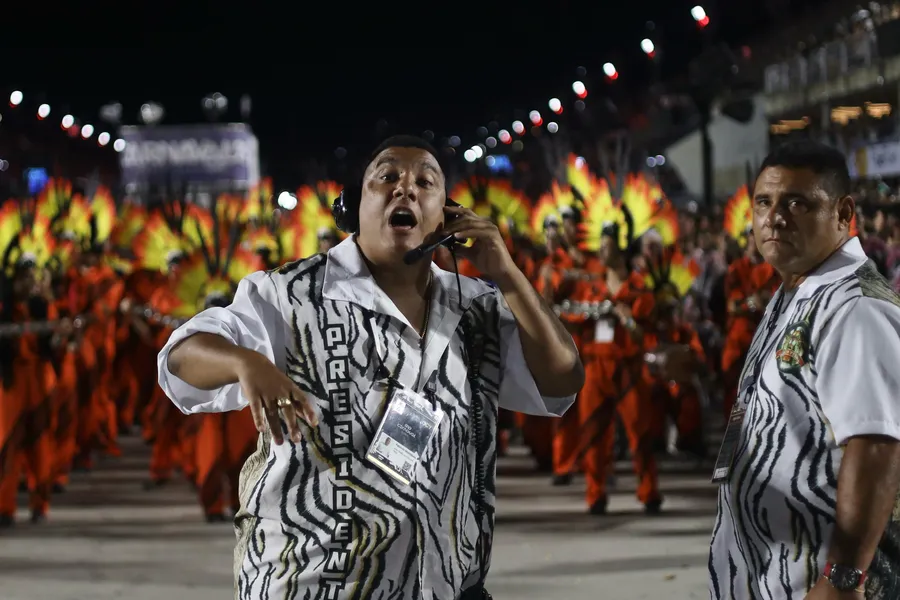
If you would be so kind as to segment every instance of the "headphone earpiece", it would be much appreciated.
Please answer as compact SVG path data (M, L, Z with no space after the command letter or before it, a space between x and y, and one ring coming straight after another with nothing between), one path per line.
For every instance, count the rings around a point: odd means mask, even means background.
M341 231L349 235L357 233L359 228L358 213L361 197L359 191L354 188L345 188L341 190L340 196L333 201L332 206L332 214L336 227Z

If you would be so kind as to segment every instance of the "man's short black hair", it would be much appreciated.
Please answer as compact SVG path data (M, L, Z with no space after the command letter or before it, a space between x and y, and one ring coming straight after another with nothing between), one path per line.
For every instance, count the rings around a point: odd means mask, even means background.
M368 161L370 164L380 154L385 150L389 148L416 148L424 150L431 154L440 165L440 159L437 150L427 141L417 136L411 135L396 135L388 138L379 144L371 154Z
M808 169L823 179L825 189L835 200L851 193L851 181L846 158L842 152L828 145L811 140L801 140L784 143L776 148L766 157L757 174L757 178L767 167L782 167L792 169Z

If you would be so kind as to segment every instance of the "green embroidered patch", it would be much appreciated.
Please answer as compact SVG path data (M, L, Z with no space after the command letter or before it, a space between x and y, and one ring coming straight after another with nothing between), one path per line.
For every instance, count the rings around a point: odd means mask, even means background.
M779 370L784 373L796 374L809 363L810 333L808 323L804 320L789 325L776 352L776 359Z

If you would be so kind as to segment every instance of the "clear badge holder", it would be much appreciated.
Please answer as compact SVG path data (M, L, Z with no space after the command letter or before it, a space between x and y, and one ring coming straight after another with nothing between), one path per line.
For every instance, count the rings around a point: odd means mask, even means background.
M403 388L394 388L386 411L366 455L366 459L375 466L404 485L409 485L414 478L420 460L435 434L444 415L442 410L417 393Z

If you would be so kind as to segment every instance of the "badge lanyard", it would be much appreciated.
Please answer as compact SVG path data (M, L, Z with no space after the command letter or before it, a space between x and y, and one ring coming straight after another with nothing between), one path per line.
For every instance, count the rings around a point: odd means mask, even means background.
M375 466L404 485L410 485L415 476L418 465L432 439L437 432L444 416L435 399L436 389L432 374L425 386L425 398L417 392L422 380L432 301L432 277L428 285L426 305L419 344L421 355L421 362L413 389L409 390L392 378L388 377L387 408L366 454L366 459ZM374 385L372 393L381 394L380 385ZM387 370L382 364L379 370L383 373Z

